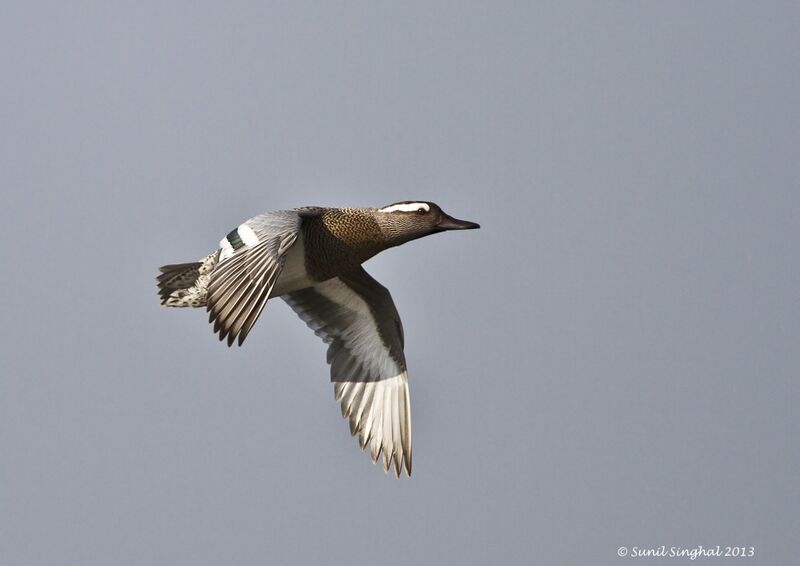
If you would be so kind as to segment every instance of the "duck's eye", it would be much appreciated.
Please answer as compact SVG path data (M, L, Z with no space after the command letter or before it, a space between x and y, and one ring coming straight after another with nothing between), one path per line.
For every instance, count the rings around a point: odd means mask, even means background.
M424 215L427 211L422 207L421 207L417 209L416 213L419 215Z

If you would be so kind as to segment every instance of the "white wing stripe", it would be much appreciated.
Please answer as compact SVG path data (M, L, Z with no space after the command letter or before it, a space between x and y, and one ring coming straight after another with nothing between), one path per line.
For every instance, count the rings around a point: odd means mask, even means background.
M252 247L259 243L259 238L252 229L248 225L243 223L237 229L238 234L243 243L247 246Z

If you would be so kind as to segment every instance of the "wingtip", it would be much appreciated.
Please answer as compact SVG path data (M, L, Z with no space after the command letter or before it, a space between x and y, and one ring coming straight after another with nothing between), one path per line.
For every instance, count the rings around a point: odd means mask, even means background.
M234 342L236 337L232 333L228 333L227 336L227 346L230 347L232 346Z
M384 450L383 453L383 460L384 472L388 474L388 472L390 468L392 460L392 456L388 451Z
M379 456L381 455L382 449L382 445L381 445L377 443L373 443L371 451L371 456L372 462L373 464L377 464Z

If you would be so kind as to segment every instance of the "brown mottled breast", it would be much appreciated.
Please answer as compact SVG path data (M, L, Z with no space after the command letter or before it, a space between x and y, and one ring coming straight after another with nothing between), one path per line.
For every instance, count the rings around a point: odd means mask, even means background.
M297 210L303 219L301 228L304 239L306 271L314 280L322 281L350 271L362 263L387 247L385 238L373 216L370 209L336 208L337 209L309 207Z

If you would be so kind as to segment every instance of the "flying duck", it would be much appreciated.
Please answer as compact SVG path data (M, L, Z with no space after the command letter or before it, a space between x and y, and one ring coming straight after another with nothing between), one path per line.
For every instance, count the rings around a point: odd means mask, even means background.
M270 297L281 297L328 346L327 357L336 400L340 401L343 417L349 419L351 436L358 434L361 448L369 446L373 463L382 455L386 473L392 465L398 478L403 468L410 477L412 466L410 402L402 325L389 291L367 273L360 265L381 251L438 232L479 228L479 224L450 217L435 203L403 201L380 208L336 208L308 207L263 213L242 223L221 240L218 249L197 262L161 266L157 282L163 307L205 307L218 339L242 345Z

